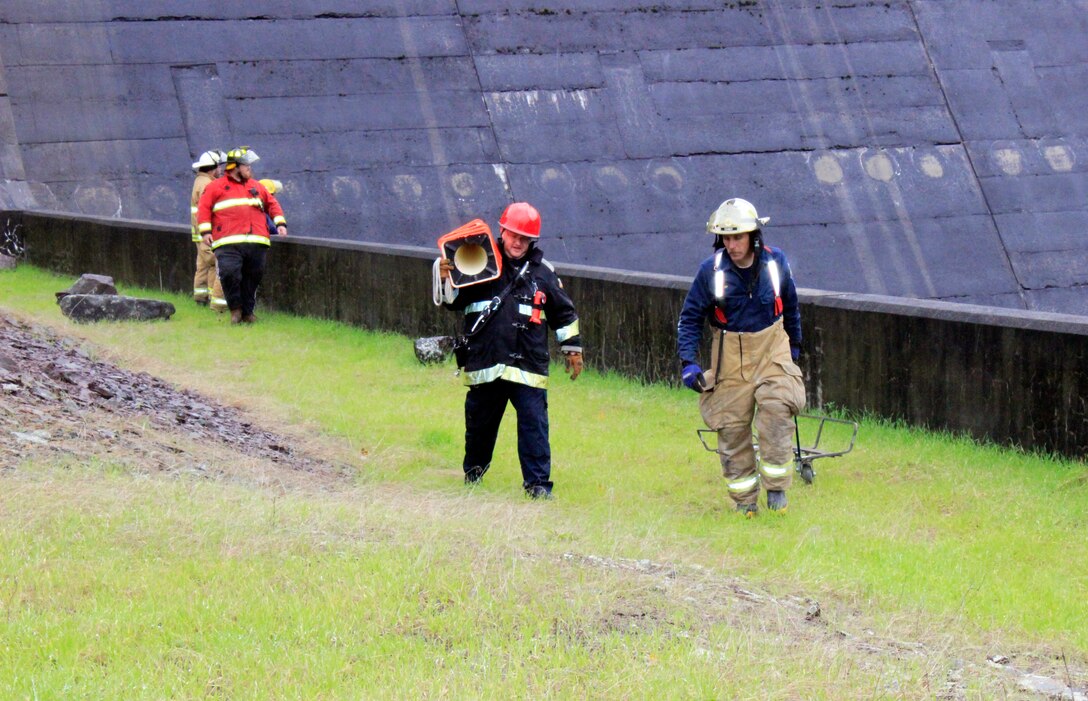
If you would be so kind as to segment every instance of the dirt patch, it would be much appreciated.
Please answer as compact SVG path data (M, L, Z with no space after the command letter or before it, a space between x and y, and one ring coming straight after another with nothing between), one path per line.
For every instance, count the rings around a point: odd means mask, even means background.
M241 465L266 466L322 479L347 477L352 468L302 450L291 437L263 429L256 419L241 411L143 372L133 372L93 358L83 341L58 335L50 329L0 314L0 467L11 468L28 459L97 459L149 471L187 472L210 475L227 473Z

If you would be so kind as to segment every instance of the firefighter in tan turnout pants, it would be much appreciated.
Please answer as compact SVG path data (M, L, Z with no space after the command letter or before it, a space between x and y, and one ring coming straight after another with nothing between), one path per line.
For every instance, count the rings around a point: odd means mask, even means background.
M803 409L806 397L801 372L797 364L801 343L801 327L796 288L784 253L763 243L761 227L770 220L759 217L753 204L737 197L723 202L707 222L707 231L714 236L715 253L702 263L686 298L678 324L678 349L684 385L700 393L700 411L706 426L718 432L718 447L728 491L738 511L749 517L757 515L760 484L767 492L767 507L774 511L784 511L787 505L786 492L791 483L794 461L794 417ZM710 368L705 374L695 361L705 321L709 321L713 335ZM753 446L753 417L759 445L758 457Z
M196 271L194 278L193 299L199 304L206 304L217 311L222 312L228 308L218 275L216 259L211 247L204 242L197 229L197 216L199 200L208 184L220 176L226 160L226 154L220 150L213 149L203 153L192 166L196 174L191 193L191 231L192 239L197 248Z

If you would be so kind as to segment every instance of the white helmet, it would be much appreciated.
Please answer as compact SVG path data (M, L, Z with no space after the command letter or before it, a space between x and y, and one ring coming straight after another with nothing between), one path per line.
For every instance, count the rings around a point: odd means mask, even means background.
M222 151L218 149L213 149L203 152L197 161L192 164L193 171L198 171L203 168L218 166L226 160L226 154Z
M723 202L712 214L707 224L706 231L714 235L728 235L752 232L769 222L769 217L760 218L755 207L749 202L740 198L732 198Z

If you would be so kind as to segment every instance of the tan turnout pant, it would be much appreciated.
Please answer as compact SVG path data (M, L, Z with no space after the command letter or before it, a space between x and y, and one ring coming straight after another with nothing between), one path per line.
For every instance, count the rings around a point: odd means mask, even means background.
M193 297L195 301L209 301L213 307L226 307L225 298L218 275L216 258L210 246L198 241L196 245L197 250L196 269L193 288Z
M765 330L753 333L718 332L713 340L711 369L704 374L709 390L700 396L700 410L707 427L717 431L720 457L730 496L738 504L756 504L761 484L767 490L784 490L790 487L794 465L794 417L801 412L806 402L801 370L791 359L788 337L780 319ZM759 444L759 457L753 444L753 417Z

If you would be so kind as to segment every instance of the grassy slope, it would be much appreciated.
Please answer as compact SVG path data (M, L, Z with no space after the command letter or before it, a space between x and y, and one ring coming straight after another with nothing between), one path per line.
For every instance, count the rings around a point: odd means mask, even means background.
M555 479L560 500L546 506L521 500L511 420L504 425L494 466L482 488L466 496L459 472L462 388L449 367L421 368L405 338L270 313L254 328L230 328L223 318L171 296L179 311L168 324L72 327L51 300L68 282L25 267L0 276L0 306L90 339L122 362L258 409L271 421L307 425L334 441L349 441L361 464L357 486L348 492L276 495L236 485L149 481L78 465L66 470L29 466L5 478L0 502L0 600L6 599L0 666L16 673L8 690L22 696L46 689L45 698L91 687L93 696L221 696L348 697L371 684L379 696L627 696L742 696L768 681L767 657L792 673L755 697L882 697L888 688L887 669L857 667L844 655L803 650L755 621L746 630L708 613L723 602L676 599L646 579L557 565L563 552L668 562L747 579L782 593L806 593L824 602L826 619L864 611L866 625L905 638L951 624L1021 647L1039 644L1083 658L1088 654L1088 477L1084 465L1029 456L865 421L858 449L847 457L819 462L817 486L793 490L790 514L748 522L731 516L715 460L695 440L698 411L691 393L588 373L575 384L556 373L550 394ZM895 666L895 689L930 689L937 671L906 661Z

